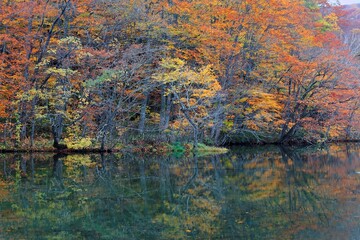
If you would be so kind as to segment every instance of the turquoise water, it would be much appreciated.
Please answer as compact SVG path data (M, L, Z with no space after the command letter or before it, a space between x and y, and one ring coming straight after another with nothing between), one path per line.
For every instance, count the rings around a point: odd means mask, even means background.
M65 156L46 154L0 154L0 239L215 239L360 239L360 145L355 144L291 149L274 146L252 147L236 147L226 154L218 156L144 156L127 154L109 155L71 155Z

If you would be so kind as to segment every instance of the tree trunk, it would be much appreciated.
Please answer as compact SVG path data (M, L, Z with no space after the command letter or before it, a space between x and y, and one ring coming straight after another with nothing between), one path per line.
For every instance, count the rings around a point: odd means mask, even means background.
M146 108L148 103L149 97L149 92L146 92L145 95L145 97L143 101L142 102L140 114L140 118L139 125L138 130L139 128L139 133L142 134L144 133L146 117Z
M53 141L54 139L53 147L60 150L62 149L66 149L67 148L66 145L60 144L60 142L64 126L63 122L63 118L62 115L58 114L56 114L55 119L54 117L52 127Z
M185 117L192 127L193 129L193 142L194 146L193 147L195 151L196 151L198 147L199 133L199 129L197 125L191 118L187 111L188 110L181 108L183 109L181 109L185 116Z
M194 140L193 138L194 142L193 144L195 145L193 147L194 151L197 151L198 147L199 131L197 126L193 126L193 132Z
M26 107L26 103L22 100L21 102L20 100L19 111L19 117L18 121L19 127L19 131L18 133L19 139L16 139L17 143L18 144L22 142L26 138L27 126L27 118Z
M21 127L20 136L20 142L23 142L25 139L26 138L27 126L26 122L24 121Z
M30 148L33 148L34 144L35 127L36 120L34 118L31 122L31 127L30 142Z
M161 96L161 101L160 120L160 124L159 129L162 131L168 128L170 118L171 108L171 102L172 98L171 94L170 94L166 96L165 93L165 86L162 87Z
M213 140L215 145L219 145L219 140L221 128L222 128L224 119L223 118L223 108L220 99L217 99L217 103L218 105L215 114L214 124L211 130L211 137Z
M167 97L165 95L165 87L163 84L161 91L161 100L160 117L160 123L159 128L161 131L164 130L164 126L166 114L165 115L166 105L166 99Z
M290 128L291 129L286 132L286 130L282 132L282 135L280 139L280 143L284 143L291 139L291 137L293 137L297 131L299 126L299 125L297 122L295 125Z
M107 133L104 133L101 139L101 145L100 149L102 152L105 151L105 145L106 139L106 135L105 134Z
M164 130L168 128L170 119L172 104L172 96L173 95L169 94L166 99L166 103L165 118L164 124L163 126Z
M33 148L34 144L35 127L36 119L35 114L35 110L37 102L37 98L39 97L35 96L34 97L32 100L31 109L31 125L30 142L30 147Z

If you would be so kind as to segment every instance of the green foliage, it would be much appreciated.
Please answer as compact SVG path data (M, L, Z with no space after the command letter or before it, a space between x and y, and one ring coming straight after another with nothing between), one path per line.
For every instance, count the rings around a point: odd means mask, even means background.
M311 10L319 10L320 8L320 7L317 1L313 0L305 0L305 6Z
M176 143L171 144L171 148L173 152L178 152L180 153L185 152L185 148L184 145L179 142L174 142Z
M332 13L319 20L319 22L322 26L321 27L321 31L324 32L329 32L340 31L340 29L338 23L338 17L336 14Z
M197 152L203 155L204 154L218 154L227 153L228 151L228 149L223 147L208 146L202 143L199 143L197 147Z
M94 79L90 79L85 82L84 85L89 88L95 87L99 87L101 84L106 83L113 81L117 82L117 84L121 84L121 80L124 76L124 72L119 70L112 70L106 69L108 70L104 70L101 75Z

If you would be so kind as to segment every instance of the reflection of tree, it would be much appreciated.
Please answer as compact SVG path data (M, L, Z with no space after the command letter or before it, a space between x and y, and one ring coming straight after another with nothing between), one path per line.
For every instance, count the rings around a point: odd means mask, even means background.
M304 229L312 229L320 227L328 228L329 222L329 218L336 213L334 198L329 193L322 191L323 179L330 166L320 169L312 169L308 167L309 162L303 162L304 155L288 149L277 150L261 152L258 148L256 153L243 151L243 154L235 156L240 160L234 162L233 156L223 160L228 169L224 181L230 183L231 189L225 193L225 197L226 201L223 205L223 216L227 221L223 228L224 234L230 238L259 239L286 239L298 232ZM233 168L229 165L229 158L232 159L231 164ZM233 173L229 172L233 169Z
M7 217L0 217L0 237L5 239L38 238L82 239L87 238L110 239L181 239L189 238L200 239L306 239L317 234L325 239L332 232L334 236L346 236L330 230L335 226L346 223L338 222L344 218L350 219L344 229L355 229L357 222L351 221L355 204L359 202L359 176L355 172L360 171L359 154L359 146L332 146L322 149L296 149L271 147L239 148L239 152L234 151L224 156L174 158L170 157L147 157L129 154L117 155L73 155L67 156L19 155L8 155L0 163L0 185L5 184L8 190L5 194L0 188L0 214Z
M306 228L312 228L316 226L323 225L327 226L329 223L329 218L332 213L331 199L318 190L318 186L319 184L317 174L308 171L304 166L303 160L298 152L289 149L285 147L280 147L283 162L286 164L286 176L287 190L288 198L287 196L288 205L289 219L292 226L290 233L293 233ZM305 225L301 219L305 219L307 223Z
M212 175L208 175L208 169L204 166L199 169L198 157L195 155L190 162L181 163L186 165L182 167L181 175L176 176L179 178L178 183L177 190L172 201L165 201L164 204L166 208L165 211L155 217L155 222L167 226L162 233L162 239L183 239L187 237L195 237L199 239L208 239L213 237L219 230L219 221L218 216L221 209L221 200L216 200L214 192L217 187L213 180L214 180ZM175 166L176 168L180 166Z

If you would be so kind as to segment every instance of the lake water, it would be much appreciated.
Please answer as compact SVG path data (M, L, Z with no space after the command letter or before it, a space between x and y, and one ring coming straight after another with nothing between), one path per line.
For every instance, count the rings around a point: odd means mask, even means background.
M46 154L0 154L0 239L202 239L360 239L360 144L341 144L322 147L310 147L293 149L274 146L244 147L233 148L228 154L217 156L182 156L178 154L166 157L160 156L145 156L125 154L111 155L71 155L65 156Z

